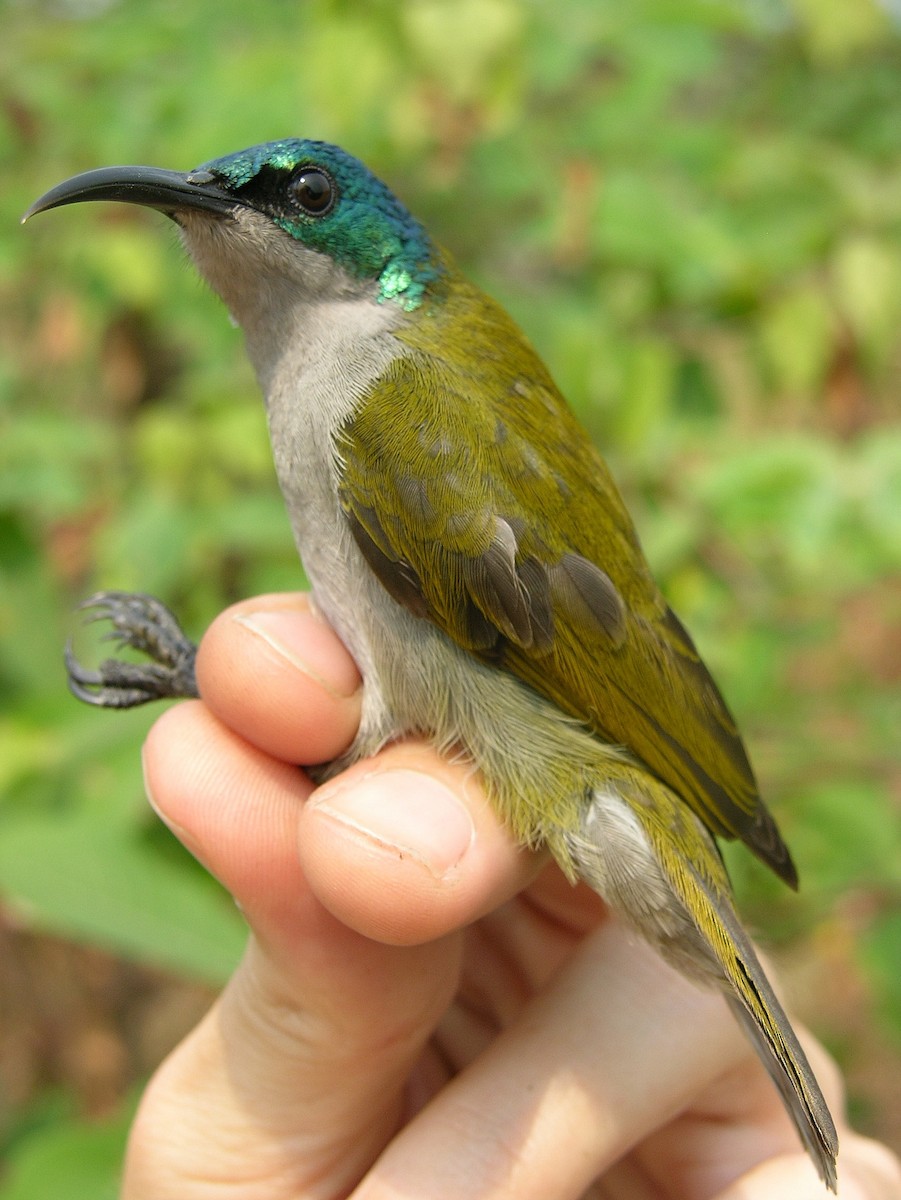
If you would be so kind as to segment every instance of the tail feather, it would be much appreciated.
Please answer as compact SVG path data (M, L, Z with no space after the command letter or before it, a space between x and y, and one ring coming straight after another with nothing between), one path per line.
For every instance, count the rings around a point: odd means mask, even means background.
M754 1015L735 997L726 995L729 1005L773 1081L804 1145L825 1185L833 1192L837 1191L836 1159L838 1148L838 1140L831 1116L814 1079L814 1090L805 1095L795 1083L768 1039L761 1030ZM810 1069L802 1050L798 1065Z
M720 983L739 1021L774 1082L803 1143L827 1188L837 1191L836 1161L838 1140L831 1114L806 1056L735 911L726 872L713 839L705 827L668 789L656 788L653 803L633 803L630 809L644 831L659 867L691 923L669 929L658 925L658 946L676 966L692 975ZM632 789L634 799L643 794Z
M828 1189L837 1191L836 1159L838 1150L837 1133L825 1099L808 1060L765 973L752 944L738 918L729 896L721 892L684 859L674 871L671 855L662 865L694 922L703 942L712 951L730 986L726 992L729 1004L774 1082L803 1143Z
M837 1135L827 1104L807 1059L734 908L728 877L713 837L699 818L663 783L624 762L613 772L608 765L605 785L595 787L581 815L580 828L567 833L555 852L569 870L587 881L642 932L676 968L695 980L721 988L773 1081L807 1151L827 1188L836 1191Z

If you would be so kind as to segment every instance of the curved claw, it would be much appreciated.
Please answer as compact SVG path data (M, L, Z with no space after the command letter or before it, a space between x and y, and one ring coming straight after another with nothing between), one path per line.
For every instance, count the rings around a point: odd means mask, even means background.
M78 607L89 612L85 623L108 620L114 627L101 638L132 648L146 655L152 661L141 664L106 658L95 671L87 668L76 660L70 641L64 650L69 688L77 698L96 707L131 708L157 699L195 697L198 693L194 669L196 647L186 636L170 610L155 598L137 593L99 592L83 601Z

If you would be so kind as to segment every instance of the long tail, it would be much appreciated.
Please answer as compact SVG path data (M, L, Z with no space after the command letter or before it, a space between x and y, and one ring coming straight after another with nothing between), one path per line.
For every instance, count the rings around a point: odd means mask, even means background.
M837 1189L836 1159L838 1148L838 1140L833 1121L803 1051L799 1047L793 1052L790 1072L759 1026L756 1019L740 1001L728 995L727 1000L739 1023L761 1059L775 1085L805 1147L826 1186L835 1193ZM805 1073L807 1077L803 1089L797 1078Z
M714 878L705 879L693 864L673 849L672 835L665 837L662 829L654 820L642 823L651 840L664 873L689 914L706 948L712 953L730 986L726 991L729 1003L775 1084L805 1146L826 1186L834 1192L837 1186L836 1162L838 1140L831 1114L807 1058L739 920L728 892L720 888ZM715 852L708 841L708 855L694 860L703 863Z

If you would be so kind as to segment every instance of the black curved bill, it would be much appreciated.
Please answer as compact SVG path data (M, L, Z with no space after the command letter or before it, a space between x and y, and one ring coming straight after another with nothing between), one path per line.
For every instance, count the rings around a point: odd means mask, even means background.
M242 201L221 187L215 175L205 170L183 173L142 166L115 166L90 171L74 176L51 189L31 205L22 218L23 223L34 215L59 206L86 201L120 201L157 209L171 216L180 211L191 210L227 215L242 205Z

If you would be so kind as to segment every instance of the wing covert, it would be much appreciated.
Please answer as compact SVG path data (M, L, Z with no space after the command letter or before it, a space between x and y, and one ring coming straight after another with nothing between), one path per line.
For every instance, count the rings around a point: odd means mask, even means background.
M679 793L716 834L741 838L785 880L795 883L794 865L761 799L734 721L688 635L666 605L651 576L632 524L606 467L539 361L505 313L472 289L479 306L465 318L469 340L460 348L441 329L454 313L403 328L396 336L408 345L361 402L336 443L341 501L360 551L391 596L418 616L430 620L459 645L510 672L613 744L624 746ZM452 303L466 303L466 288Z

